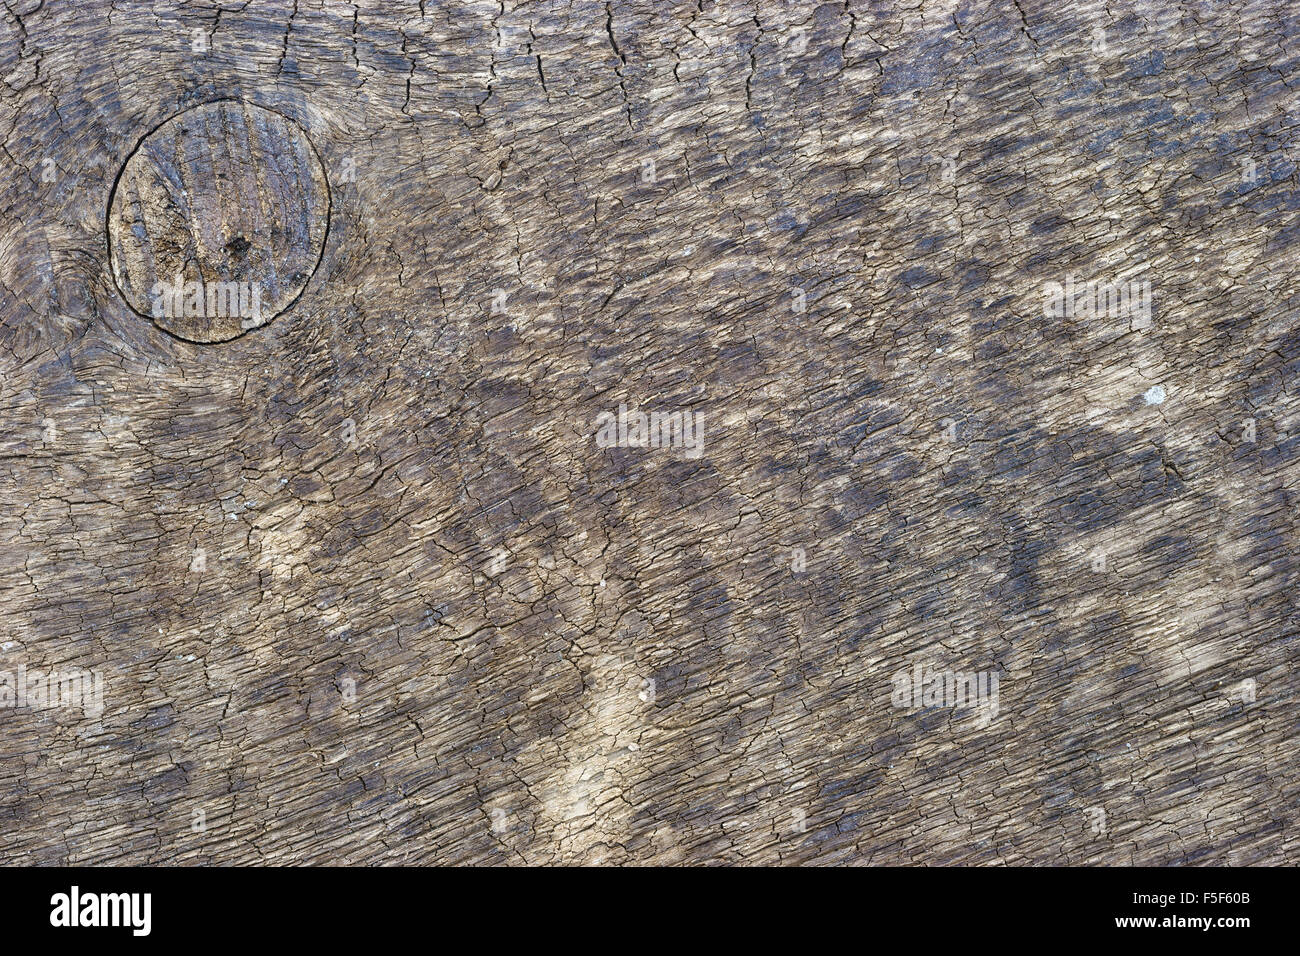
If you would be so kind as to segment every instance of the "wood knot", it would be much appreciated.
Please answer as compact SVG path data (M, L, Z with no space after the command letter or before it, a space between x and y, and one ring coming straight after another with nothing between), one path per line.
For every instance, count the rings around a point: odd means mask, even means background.
M108 239L111 272L119 290L130 307L179 339L202 343L227 342L270 320L294 304L319 264L328 230L330 199L324 165L302 129L277 112L242 102L225 100L207 103L178 114L148 133L126 160L109 198Z

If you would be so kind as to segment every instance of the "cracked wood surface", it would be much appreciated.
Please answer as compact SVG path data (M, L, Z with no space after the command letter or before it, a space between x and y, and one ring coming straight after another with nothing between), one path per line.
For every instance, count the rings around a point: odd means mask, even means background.
M1297 126L1300 13L1283 3L1008 3L436 2L116 3L7 0L0 28L0 391L8 425L0 442L0 670L87 667L104 676L104 712L0 708L0 863L1273 863L1296 862L1297 410ZM329 176L329 231L319 265L295 304L266 325L219 345L181 341L131 309L113 282L108 242L109 191L141 138L171 117L218 99L257 104L302 129ZM999 713L894 706L892 676L916 666L1000 675ZM594 420L620 406L698 412L704 451L596 446ZM1149 280L1152 318L1044 315L1046 283Z

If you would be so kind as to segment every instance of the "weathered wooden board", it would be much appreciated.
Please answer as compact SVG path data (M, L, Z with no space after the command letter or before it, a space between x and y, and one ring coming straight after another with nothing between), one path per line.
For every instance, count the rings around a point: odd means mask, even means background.
M1237 863L1297 861L1297 483L1300 478L1299 9L1283 3L834 2L263 2L237 5L9 0L0 30L0 394L7 424L0 447L0 662L12 707L0 708L0 863ZM188 282L261 283L265 313L188 314L185 290L159 300L152 286L180 274ZM982 673L980 707L900 700L895 675ZM16 675L80 669L101 677L103 712L75 700L47 710ZM624 406L694 424L663 447L638 447L601 428Z

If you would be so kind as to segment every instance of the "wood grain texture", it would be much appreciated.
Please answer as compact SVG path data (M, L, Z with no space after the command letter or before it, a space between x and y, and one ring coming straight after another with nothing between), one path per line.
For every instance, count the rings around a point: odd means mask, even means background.
M9 424L0 447L0 670L86 668L104 676L104 710L0 708L0 863L374 863L1235 864L1296 862L1297 479L1300 475L1297 143L1300 13L1282 3L817 2L273 2L239 5L13 0L0 25L0 394ZM109 193L143 136L216 100L269 110L303 133L329 178L328 238L299 298L272 322L225 342L186 342L132 309L111 272ZM999 710L896 705L893 677L916 668L998 675ZM601 446L596 421L620 408L694 415L702 448ZM258 208L199 178L210 200L199 227L166 226L213 255L240 235L279 269L271 230L225 228ZM1152 306L1046 315L1047 290L1063 284L1149 282ZM226 154L261 185L290 168L243 155L208 125L158 161Z

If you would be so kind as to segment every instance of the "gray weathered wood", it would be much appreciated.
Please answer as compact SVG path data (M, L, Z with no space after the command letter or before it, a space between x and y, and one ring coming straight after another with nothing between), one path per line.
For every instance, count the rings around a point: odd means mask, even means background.
M0 395L8 423L0 449L0 670L94 669L104 678L104 711L0 709L0 863L1295 863L1297 566L1297 10L1279 3L849 3L585 2L171 4L14 0L0 25ZM269 324L147 318L137 291L191 259L204 281L282 276ZM239 153L234 127L195 124L137 172L156 198L145 213L110 211L112 186L147 133L218 100L272 112L286 163ZM999 712L894 706L892 677L916 666L999 676ZM703 450L598 446L597 417L620 408L700 414ZM1068 279L1151 283L1152 315L1045 316L1044 291ZM255 204L185 172L210 163L265 189ZM158 178L171 169L202 195L188 219Z

